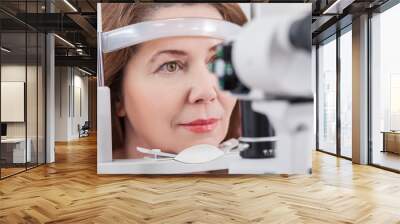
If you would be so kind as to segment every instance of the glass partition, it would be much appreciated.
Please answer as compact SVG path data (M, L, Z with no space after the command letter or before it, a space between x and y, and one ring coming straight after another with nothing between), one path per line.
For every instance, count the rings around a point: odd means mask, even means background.
M45 46L46 43L45 34L18 19L27 15L27 13L42 13L45 1L0 1L0 7L15 10L14 12L8 13L0 12L0 44L1 48L0 67L1 96L0 101L1 136L0 153L0 178L4 178L37 166L37 165L45 163L45 70L45 61L46 57Z
M1 153L1 175L4 177L26 170L26 162L30 162L31 152L29 149L30 142L27 142L26 101L26 95L27 87L26 83L27 73L27 68L26 64L27 58L27 50L26 45L27 37L26 32L3 33L1 35L2 56L1 57L1 104L0 108L1 112L1 116L2 134L0 147Z

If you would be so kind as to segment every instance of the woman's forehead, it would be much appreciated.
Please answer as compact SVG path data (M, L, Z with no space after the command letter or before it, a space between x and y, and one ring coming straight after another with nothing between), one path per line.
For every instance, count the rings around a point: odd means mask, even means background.
M219 19L223 19L222 15L221 15L217 9L209 4L197 4L189 5L183 4L181 5L175 5L167 7L161 8L155 11L150 17L151 20L156 19L164 19L194 17L204 18Z

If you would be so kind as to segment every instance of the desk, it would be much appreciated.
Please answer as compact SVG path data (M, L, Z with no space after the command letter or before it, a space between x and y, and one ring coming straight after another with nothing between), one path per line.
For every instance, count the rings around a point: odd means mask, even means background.
M399 131L393 132L395 131L384 131L380 133L383 133L383 151L381 152L390 152L398 154L400 154L400 133Z
M2 150L1 154L2 158L6 160L6 163L20 163L31 162L31 148L32 142L30 138L27 138L26 141L28 143L26 149L27 149L25 153L25 138L7 138L5 139L1 139ZM10 146L14 146L12 148L8 147Z

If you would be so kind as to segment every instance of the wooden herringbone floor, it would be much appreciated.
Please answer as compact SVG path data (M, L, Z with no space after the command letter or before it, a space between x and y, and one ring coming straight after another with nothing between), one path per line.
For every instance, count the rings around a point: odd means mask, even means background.
M218 176L206 175L184 176L136 176L132 175L98 176L96 172L96 144L94 136L83 140L64 144L58 144L56 150L56 163L40 167L4 180L0 182L0 223L174 223L374 223L400 223L400 175L382 170L373 167L354 165L349 161L316 152L314 156L313 168L314 172L311 176Z

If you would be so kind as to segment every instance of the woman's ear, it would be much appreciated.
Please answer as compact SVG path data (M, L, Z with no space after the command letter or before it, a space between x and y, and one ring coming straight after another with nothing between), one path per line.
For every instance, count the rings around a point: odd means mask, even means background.
M116 107L116 112L117 116L121 117L125 117L126 115L125 107L124 106L122 101L120 100L118 100L115 105Z

